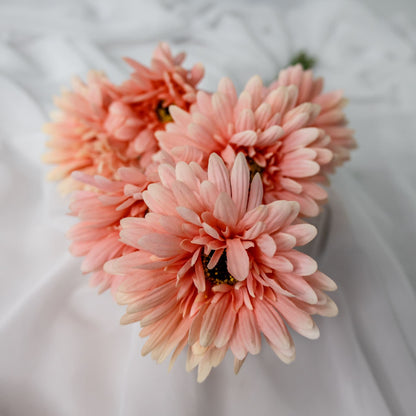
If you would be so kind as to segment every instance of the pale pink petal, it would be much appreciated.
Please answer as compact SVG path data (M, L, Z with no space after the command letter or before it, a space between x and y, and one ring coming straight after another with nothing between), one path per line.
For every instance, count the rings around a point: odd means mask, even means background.
M223 249L219 249L215 251L207 265L208 268L211 269L215 267L223 254L224 250Z
M238 97L233 83L229 78L225 77L222 77L218 85L218 91L222 93L227 96L228 100L234 105L236 102Z
M260 147L264 147L273 145L280 138L284 135L284 131L282 127L278 126L271 126L258 136L258 139L256 145Z
M255 114L255 121L258 129L266 129L267 127L268 122L272 116L272 112L270 104L264 102L256 109Z
M207 234L214 238L219 240L221 238L218 232L213 227L208 224L204 222L203 225L202 223L203 228Z
M301 300L307 303L312 304L316 304L318 301L317 295L311 286L300 276L295 273L279 273L278 278L279 283L285 290L289 291L292 295Z
M223 315L221 319L221 323L216 335L214 342L215 346L219 348L226 346L232 335L236 318L236 313L232 307L230 307L225 310Z
M258 137L256 132L251 130L244 130L246 131L241 131L235 134L230 138L229 142L237 145L238 146L251 146L257 143L257 137Z
M297 130L293 132L285 139L282 150L288 152L300 147L305 147L314 142L318 138L319 134L319 129L312 127L308 127Z
M283 296L279 296L278 301L275 306L287 321L292 328L299 333L304 336L311 339L315 339L319 337L319 330L315 323L309 314L299 308L292 302L287 298Z
M308 243L316 237L317 231L316 227L310 224L305 223L299 224L291 225L285 228L283 232L290 234L296 238L296 246L302 246Z
M258 206L262 203L263 197L263 186L261 178L259 173L257 173L251 182L250 187L250 192L248 201L247 206L247 211L250 211Z
M276 248L279 252L286 251L292 249L296 244L297 246L297 241L295 237L293 235L282 232L279 232L273 236L273 238Z
M195 285L199 292L204 292L206 287L205 280L205 276L200 257L195 264L195 273L193 278L194 282Z
M255 241L260 250L265 254L270 257L273 257L276 251L276 244L274 240L270 235L266 234L261 234L263 235L258 236Z
M244 91L248 92L251 95L252 99L252 103L253 109L256 109L260 104L262 99L263 93L263 83L261 79L258 75L251 77L250 79L247 83L244 89Z
M278 194L279 198L285 200L291 200L298 203L300 208L300 212L301 212L303 216L314 217L318 215L320 211L319 206L316 201L307 195L303 193L299 195L285 191L280 191Z
M174 181L170 187L174 195L176 202L175 200L174 206L183 206L192 210L198 213L203 211L203 206L196 197L194 192L184 183L180 181Z
M216 336L221 326L222 318L226 310L229 305L228 301L223 297L219 302L210 305L207 309L204 315L201 326L200 338L200 342L201 346L205 347L209 346L213 343Z
M261 263L262 263L266 266L271 268L274 270L281 272L292 272L294 268L293 264L286 258L282 256L278 256L276 254L273 258L267 257L265 256L261 257Z
M252 110L250 109L244 109L239 115L239 116L236 122L236 131L239 132L250 131L254 131L256 127L254 114Z
M198 215L192 210L188 208L179 206L176 209L180 216L185 220L196 225L201 225L201 221Z
M244 217L240 220L240 225L245 228L248 229L250 228L258 222L264 222L269 215L269 206L265 205L260 205L256 207L245 213Z
M253 311L248 310L246 307L242 307L239 312L237 324L240 328L241 337L246 347L247 351L254 355L259 354L261 347L261 339L259 329Z
M198 372L197 381L198 383L202 383L208 376L213 366L210 360L210 352L208 352L207 355L204 355L200 362L198 366Z
M234 118L236 119L241 112L245 109L249 109L252 110L252 97L249 92L245 91L244 91L239 95L237 103L234 109Z
M269 303L256 300L254 311L259 327L264 334L274 345L280 349L285 350L289 349L293 344L293 342L282 319L276 310Z
M239 153L236 158L231 173L230 177L232 199L236 206L238 218L241 218L244 214L246 212L249 188L250 184L250 175L246 160L243 153Z
M158 168L159 177L162 184L166 187L167 187L175 180L176 180L175 172L175 168L174 167L167 164L161 164Z
M165 258L176 256L182 253L182 249L180 247L181 238L175 236L152 234L143 236L138 242L137 245L141 248L158 256L158 257Z
M326 190L317 184L311 181L305 180L306 181L300 180L299 182L301 185L305 193L307 193L309 196L318 201L323 201L327 199L328 198L328 194Z
M139 269L155 268L159 268L168 264L170 262L166 261L153 259L149 259L149 255L147 253L136 251L135 252L128 254L116 259L106 262L104 266L104 271L111 274L125 274L130 273Z
M294 265L294 272L302 276L306 276L316 272L317 268L317 264L315 260L303 253L293 250L289 251L282 254Z
M216 201L219 195L219 191L217 187L213 183L208 181L203 181L200 186L200 190L201 200L206 207L211 211L213 211L215 206Z
M225 224L230 226L234 226L238 219L238 214L236 206L231 198L228 193L222 192L218 197L216 201L214 211L213 213L216 218L221 221Z
M212 95L212 105L214 114L215 122L218 127L222 132L226 134L228 125L228 123L232 121L233 115L233 109L231 104L225 95L217 92Z
M170 114L175 121L177 123L182 126L186 126L191 122L192 118L190 114L186 111L177 106L173 105L169 107L169 110Z
M171 191L167 189L159 184L155 183L148 186L147 190L143 192L142 196L147 206L154 212L165 214L170 214L174 212L174 208L176 205L176 201Z
M210 156L209 160L208 169L208 180L217 186L218 192L225 192L231 196L231 188L230 184L229 173L222 160L218 155L214 153Z
M312 286L322 290L329 291L333 291L337 289L337 286L335 282L323 273L319 271L317 271L309 276L305 276L305 280L307 280Z
M171 149L171 154L178 160L180 160L188 163L194 161L198 162L198 163L202 161L204 157L204 153L199 149L194 146L186 145L184 146L177 146Z
M116 236L104 239L96 243L86 256L82 264L81 269L82 273L88 273L102 267L105 262L119 256L121 253L124 245L118 240L118 236L116 233Z
M244 239L248 240L252 240L256 239L259 235L265 231L266 227L266 225L262 222L258 222L244 232L243 237Z
M280 166L284 175L290 177L297 178L301 178L313 176L319 172L320 168L319 164L311 160L305 160L301 159L289 160L284 159Z
M275 201L267 206L268 208L268 215L266 220L264 221L267 227L267 229L271 234L294 220L298 214L299 210L299 206L296 202L290 201Z
M275 345L273 343L268 337L265 337L268 343L278 358L286 364L288 364L292 363L295 359L296 354L295 353L295 349L294 345L289 349L282 349Z
M194 191L198 191L198 188L199 182L197 178L192 169L187 163L181 161L176 164L176 176L177 180L179 180L185 183L190 189Z
M227 240L227 268L229 272L235 279L239 280L243 280L247 277L249 270L249 258L247 252L239 238Z

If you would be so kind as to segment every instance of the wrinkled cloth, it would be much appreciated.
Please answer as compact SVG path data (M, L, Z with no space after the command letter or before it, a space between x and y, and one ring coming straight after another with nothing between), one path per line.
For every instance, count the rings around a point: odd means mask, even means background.
M382 15L356 1L273 2L225 1L63 1L41 0L36 2L4 0L0 5L0 245L1 249L0 334L0 414L5 416L162 415L228 415L274 414L283 416L316 415L410 416L416 414L416 279L415 275L416 203L416 115L416 28L403 12ZM231 355L201 384L196 384L196 372L186 373L184 352L169 373L167 362L159 365L140 354L139 324L122 327L118 322L125 309L115 304L109 292L98 296L80 271L81 259L70 256L65 231L77 221L67 215L68 200L59 196L55 184L44 181L48 168L40 162L47 138L40 130L53 106L52 99L63 85L69 86L72 74L84 77L89 69L101 69L116 83L128 77L129 69L121 59L125 55L148 64L152 50L161 39L169 42L175 52L186 50L188 66L201 60L207 71L201 88L214 90L221 76L229 76L241 90L250 76L257 73L268 83L300 48L317 57L316 73L325 77L325 90L342 88L350 103L346 110L359 145L350 162L332 177L328 207L316 221L320 232L307 250L317 259L321 270L333 278L340 287L333 297L341 310L336 318L316 318L322 336L313 342L295 334L297 360L289 366L281 363L264 341L261 354L248 357L238 376L234 375Z

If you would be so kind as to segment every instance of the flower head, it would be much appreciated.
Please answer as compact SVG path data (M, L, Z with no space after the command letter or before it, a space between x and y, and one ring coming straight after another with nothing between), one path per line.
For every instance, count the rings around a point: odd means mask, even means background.
M64 194L74 189L85 188L84 184L71 178L70 173L77 170L89 174L113 178L118 169L124 166L145 167L159 147L153 133L163 128L171 119L167 109L170 104L174 104L186 110L194 100L197 82L203 77L203 68L196 64L192 70L186 70L181 65L185 55L172 56L168 45L161 43L155 50L150 69L130 59L125 59L135 69L130 79L120 86L113 86L105 76L97 72L90 73L86 84L76 78L73 85L73 91L65 91L62 96L56 99L56 104L60 110L53 115L53 121L45 125L45 131L52 137L48 144L51 149L43 158L48 163L58 164L56 168L49 173L52 180L63 180L60 187Z
M166 131L156 133L162 148L179 160L188 161L192 159L206 165L209 155L213 152L219 153L229 166L233 165L237 152L243 152L249 165L252 176L258 172L261 176L265 192L265 203L280 199L296 201L300 204L301 215L316 216L319 212L319 205L327 199L326 191L318 184L325 180L320 173L321 166L330 162L333 153L326 148L330 140L323 130L310 126L319 115L320 105L312 103L304 103L297 106L298 90L297 86L282 86L267 93L260 78L256 75L247 84L238 98L232 82L225 78L220 83L217 92L211 95L204 92L198 92L196 101L188 113L174 106L170 108L174 122L167 125Z
M93 177L80 172L74 172L75 179L89 185L90 189L78 191L72 194L72 200L70 207L72 215L79 217L80 222L71 228L67 235L72 241L70 248L71 253L76 256L85 256L81 268L84 273L91 273L90 285L100 287L100 293L110 288L114 294L123 277L112 275L104 271L103 266L108 261L135 250L119 240L120 222L124 217L143 217L147 209L142 197L142 192L147 186L149 182L145 175L137 168L129 167L119 168L117 175L117 180L112 180L99 176Z
M325 131L331 138L328 148L333 152L334 156L330 163L323 166L323 171L333 172L336 167L341 165L350 158L350 150L355 148L356 144L353 134L353 130L347 127L347 121L343 109L347 102L341 90L332 91L327 93L322 93L323 87L323 78L314 78L312 70L304 70L300 64L283 69L280 73L277 80L268 87L269 92L283 86L295 85L299 91L296 103L298 105L308 102L314 103L319 105L321 109L320 113L314 121L312 125Z
M112 177L114 172L120 167L135 163L135 159L131 154L131 149L128 142L119 140L108 134L104 124L108 114L110 104L120 96L116 87L101 72L91 71L88 75L87 83L83 83L80 79L74 78L72 91L65 90L61 97L55 98L55 103L61 110L52 114L53 121L44 126L44 131L52 137L47 144L51 149L44 157L44 162L58 165L49 173L49 178L53 180L62 180L60 187L63 194L82 187L82 184L71 177L72 172L78 170L88 174L99 174L106 177Z
M255 354L260 353L262 332L276 354L285 362L291 362L295 355L294 345L286 325L308 338L316 338L320 334L310 315L315 313L330 316L337 314L336 306L323 291L337 288L332 280L317 270L317 262L293 248L305 244L315 237L316 228L297 219L300 204L292 201L277 201L264 205L262 181L258 172L250 181L250 172L244 153L239 153L230 172L217 154L210 155L207 172L195 163L178 162L175 167L163 163L159 168L160 183L150 184L142 196L150 210L144 218L129 218L122 220L121 240L137 250L105 264L105 271L125 276L116 296L119 303L129 305L121 323L140 321L142 327L141 336L149 338L143 348L142 354L151 353L154 359L161 362L172 352L172 364L183 348L188 347L187 370L198 366L198 381L204 381L211 369L220 363L230 348L235 358L235 368L237 372L248 353Z
M134 140L134 148L141 157L141 165L144 169L150 161L151 156L158 150L158 144L154 135L155 131L164 130L166 124L172 120L168 108L172 103L187 111L191 104L195 101L197 86L204 74L204 69L201 64L197 64L190 70L185 69L182 65L186 55L183 53L173 56L167 43L160 43L154 52L150 68L145 67L141 63L129 58L124 59L134 70L129 79L120 86L121 99L111 104L108 117L105 124L108 131L121 140Z

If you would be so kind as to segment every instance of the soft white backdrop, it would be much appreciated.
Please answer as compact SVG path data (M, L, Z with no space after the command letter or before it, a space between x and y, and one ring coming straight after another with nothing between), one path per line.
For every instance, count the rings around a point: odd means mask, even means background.
M243 1L103 1L3 0L0 4L0 212L1 288L0 295L0 416L169 415L223 415L278 414L283 416L316 415L413 416L416 412L416 265L415 254L416 226L416 117L416 12L411 0L393 3L368 0L369 8L356 1ZM332 180L329 208L320 223L321 234L309 249L317 256L321 269L335 279L340 287L334 296L341 312L337 318L317 319L322 338L313 342L294 335L298 359L288 367L277 359L266 344L259 356L249 357L238 376L233 376L231 356L199 386L194 373L185 373L183 356L169 374L166 363L159 366L148 357L140 357L139 325L121 327L118 323L124 309L116 305L108 293L98 297L79 270L80 260L70 257L64 233L73 221L65 215L68 203L57 194L56 186L43 180L47 169L40 161L46 139L40 130L52 107L52 98L74 73L84 77L89 68L103 69L115 83L128 76L128 67L119 59L126 55L147 63L158 40L169 40L175 52L186 50L188 65L202 60L207 70L202 88L214 89L221 76L228 75L241 88L249 77L257 72L268 82L298 49L306 49L318 58L317 73L326 77L326 89L343 88L350 101L347 112L360 146L353 158Z

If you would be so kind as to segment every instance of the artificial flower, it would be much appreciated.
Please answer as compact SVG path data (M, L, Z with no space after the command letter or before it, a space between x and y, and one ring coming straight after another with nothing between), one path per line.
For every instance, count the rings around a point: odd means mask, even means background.
M133 251L132 247L126 245L119 240L120 222L123 218L132 216L141 218L146 213L147 207L142 198L142 192L147 186L149 182L147 177L137 168L122 167L117 172L117 179L112 180L99 176L94 177L81 172L74 172L75 179L89 186L89 190L80 190L72 193L72 201L70 205L71 215L79 217L80 222L71 228L67 234L68 238L72 241L70 248L71 253L76 256L85 256L80 270L85 273L91 273L90 284L99 287L99 291L102 292L110 288L114 294L123 277L109 274L103 270L104 264L110 260Z
M350 150L356 148L356 142L353 136L354 131L347 127L348 122L343 109L347 102L341 90L322 93L324 83L323 78L314 78L311 70L304 70L300 64L286 68L280 71L278 79L268 87L268 93L282 86L295 85L299 91L297 98L296 105L300 105L308 102L318 104L321 109L318 116L316 117L311 125L321 129L330 136L331 140L328 145L334 156L330 163L323 165L323 171L333 172L337 166L341 165L350 158Z
M72 171L80 171L92 175L99 175L112 179L120 166L146 167L158 147L153 132L162 129L171 119L167 108L171 103L187 110L195 98L196 85L203 76L203 67L197 63L192 70L185 70L181 65L185 55L173 56L167 44L161 43L155 50L149 69L127 57L127 61L134 69L131 78L120 86L115 86L100 72L90 72L86 85L79 79L74 80L73 91L65 91L55 102L60 110L52 115L53 121L45 125L45 131L52 137L47 144L51 149L44 157L45 162L58 165L49 174L50 179L61 180L60 189L64 194L78 188L85 188L84 184L73 179L70 175Z
M62 193L67 193L84 185L70 177L72 172L78 170L90 174L98 174L108 177L112 177L114 172L120 167L128 164L130 159L135 163L134 157L129 157L129 142L121 141L109 135L104 126L110 104L120 96L117 88L101 72L91 71L88 75L87 83L83 83L79 78L74 78L72 91L64 90L61 97L55 98L55 104L60 110L52 113L52 121L44 126L44 131L52 137L46 145L52 149L43 156L44 162L58 165L49 174L49 179L62 181L59 186Z
M293 248L307 243L315 237L316 228L297 219L300 205L293 201L279 201L263 204L263 185L259 172L251 178L245 154L239 153L235 158L231 171L217 154L210 154L207 172L196 163L178 162L175 167L165 163L159 166L160 182L151 184L142 194L149 211L144 218L127 218L122 220L121 241L136 251L106 263L105 271L123 276L116 297L119 303L129 305L121 323L140 322L142 329L140 335L148 338L142 351L160 362L172 353L171 364L184 348L188 349L187 370L198 366L198 382L204 381L213 367L218 366L229 349L234 356L237 372L248 354L259 354L261 347L261 333L281 360L289 364L295 357L295 348L287 326L310 339L318 338L319 331L310 314L333 316L337 313L336 305L323 291L336 289L335 283L317 269L317 263L311 258Z
M249 165L252 176L256 173L260 173L265 192L264 203L279 200L297 201L300 205L300 213L305 216L315 216L319 214L319 206L326 201L327 193L319 184L326 179L320 174L321 166L330 163L333 153L327 149L330 139L323 130L315 127L310 127L319 115L321 107L315 103L303 103L297 106L298 88L294 85L280 87L267 92L259 76L255 76L249 80L242 93L238 97L232 82L226 78L221 80L217 91L212 94L199 91L195 103L188 113L175 106L169 107L174 122L168 124L165 131L159 131L156 135L162 148L177 160L194 160L205 166L211 153L216 152L225 160L228 166L233 165L237 152L243 152Z
M204 67L200 64L196 64L190 71L181 66L186 56L183 52L174 57L167 43L160 43L154 52L149 69L131 58L124 59L134 70L129 79L120 86L121 99L112 103L109 108L109 114L105 125L108 131L120 140L134 141L134 147L137 153L141 155L140 165L145 169L150 162L152 156L158 149L158 144L154 135L155 131L164 130L166 124L172 120L169 111L169 106L173 104L187 111L196 98L197 85L204 75Z

